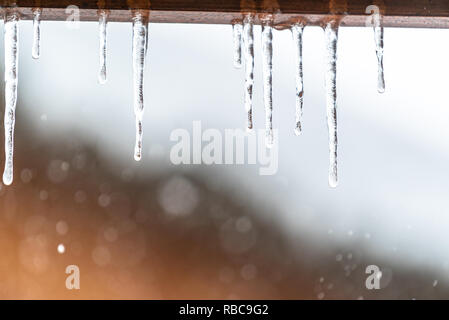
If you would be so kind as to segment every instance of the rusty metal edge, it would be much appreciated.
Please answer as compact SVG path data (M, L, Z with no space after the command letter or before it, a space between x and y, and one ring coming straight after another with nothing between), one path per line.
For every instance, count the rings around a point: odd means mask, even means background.
M170 11L152 10L150 16L150 22L155 23L183 23L206 24L230 24L237 20L242 19L242 13L234 12L217 12L195 11ZM383 16L383 27L418 28L449 28L449 17L409 16ZM298 21L306 21L306 25L317 26L321 25L324 20L329 19L329 15L319 14L308 14L304 15L292 14L276 14L274 17L274 24L277 29L283 29ZM41 20L61 21L68 20L71 13L64 8L43 8ZM369 15L347 15L339 18L341 18L341 26L356 27L361 27L366 26ZM112 22L131 22L132 10L110 10L108 20ZM98 9L80 9L80 21L98 21ZM32 20L33 16L32 13L33 8L20 7L16 9L20 14L22 20ZM256 14L255 24L260 24L260 20Z

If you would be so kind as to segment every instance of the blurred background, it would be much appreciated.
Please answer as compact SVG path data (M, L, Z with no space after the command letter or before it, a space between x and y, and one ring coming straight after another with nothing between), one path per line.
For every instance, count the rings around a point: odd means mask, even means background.
M231 26L150 24L149 48L145 78L144 156L139 164L133 160L135 128L132 101L131 23L108 23L108 83L98 85L98 23L82 22L79 29L69 29L64 22L42 22L41 59L31 59L32 22L23 20L20 24L19 87L16 124L14 185L0 187L0 297L26 299L115 299L412 299L449 298L449 214L448 210L449 178L449 110L447 106L449 30L385 29L386 94L377 94L377 66L372 29L365 28L344 28L340 29L338 71L339 185L336 190L327 187L328 151L324 82L324 37L321 28L307 27L304 34L305 105L302 136L295 137L295 83L293 46L289 31L274 32L274 125L279 131L279 170L275 176L260 176L257 165L172 165L168 156L174 143L168 139L174 129L192 130L192 121L201 120L203 129L244 129L243 70L234 70ZM260 27L255 28L256 61L254 107L256 128L264 128L261 74ZM381 290L366 290L366 266L374 264L382 270ZM65 267L74 264L80 267L80 290L65 289ZM0 61L5 61L2 47Z

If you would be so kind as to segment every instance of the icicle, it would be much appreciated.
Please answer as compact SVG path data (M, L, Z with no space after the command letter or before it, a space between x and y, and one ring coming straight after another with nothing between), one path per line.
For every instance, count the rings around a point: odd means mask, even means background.
M107 15L106 11L102 10L101 10L99 14L99 59L100 65L98 77L98 80L100 84L104 84L106 81L106 53L107 55L106 46L106 35L107 19Z
M304 25L301 23L293 25L291 29L294 45L295 58L296 84L296 124L295 131L296 135L300 135L302 131L302 126L303 102L304 89L303 82L303 65L302 46Z
M42 10L39 8L33 10L33 35L32 54L32 58L37 59L40 57L40 18Z
M273 145L273 129L272 114L273 110L272 91L272 62L273 50L272 46L273 32L272 21L270 17L269 19L262 21L262 46L263 58L262 62L263 68L263 79L264 97L264 101L266 121L266 144L267 148L271 148Z
M337 97L336 80L338 29L338 22L334 21L329 21L325 27L326 51L326 70L325 83L327 111L327 119L329 135L329 152L330 156L329 173L329 185L334 188L338 185L337 164L337 149L338 145L337 134L337 105L336 101Z
M239 22L237 22L233 24L233 34L234 54L234 64L235 68L241 68L242 64L242 39L243 25Z
M374 36L376 48L376 53L378 61L378 93L384 93L385 91L384 69L383 64L384 42L383 38L384 34L384 30L381 24L381 18L379 14L378 14L373 17L374 23Z
M134 98L134 111L136 119L136 139L134 157L135 161L140 161L142 156L142 140L143 132L142 123L144 108L144 74L147 39L147 25L140 13L136 13L133 18L133 48L132 52L133 60L133 76Z
M10 185L13 180L13 165L14 137L15 113L17 97L17 87L18 81L17 77L18 71L18 52L19 48L18 35L18 24L19 18L17 12L7 12L5 18L4 44L5 56L5 112L4 116L5 138L5 166L3 176L3 183L6 185Z
M253 128L253 116L252 112L253 96L254 74L254 44L253 29L254 19L252 15L249 14L245 16L243 26L243 39L244 47L245 69L245 109L247 112L247 130L252 132Z

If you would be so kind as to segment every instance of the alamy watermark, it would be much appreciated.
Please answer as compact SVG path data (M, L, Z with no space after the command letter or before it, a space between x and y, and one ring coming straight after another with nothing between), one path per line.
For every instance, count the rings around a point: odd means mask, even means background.
M370 15L367 17L365 23L366 27L374 27L378 25L381 19L381 17L380 8L376 5L370 5L365 9L365 13Z
M76 265L71 265L67 266L65 271L68 275L66 279L65 285L68 290L72 290L74 289L79 290L80 288L80 270L78 266Z
M170 136L170 140L177 143L171 147L170 154L170 160L173 165L197 165L201 164L210 165L259 165L259 175L275 175L278 170L278 131L274 129L274 140L273 147L269 149L265 147L265 130L259 130L249 133L241 129L225 129L224 132L217 129L210 128L203 131L201 121L193 121L191 133L189 130L182 128L175 129Z
M365 282L365 285L368 290L377 290L381 289L380 284L381 279L382 277L382 273L379 267L375 265L368 265L364 273L369 274Z
M66 7L65 12L67 14L66 23L66 27L73 30L76 30L80 28L80 10L78 6L74 5L70 5Z

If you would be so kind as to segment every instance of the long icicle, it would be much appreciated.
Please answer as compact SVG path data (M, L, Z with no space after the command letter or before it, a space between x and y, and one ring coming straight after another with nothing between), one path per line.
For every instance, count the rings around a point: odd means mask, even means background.
M5 139L5 166L3 176L3 183L6 185L10 185L13 180L13 164L14 142L15 108L16 109L17 96L18 74L18 53L19 49L18 32L18 25L19 17L17 12L7 12L5 18L4 44L5 56L5 112L4 117Z
M253 36L254 19L253 15L249 14L245 16L243 24L243 39L244 47L245 69L245 109L247 112L247 131L253 131L253 96L254 74L254 34Z
M272 45L273 33L272 21L271 17L262 21L262 49L263 57L262 61L263 69L263 80L264 96L264 100L266 123L266 147L270 149L273 145L273 121L272 116L273 112L272 81L272 65L273 49Z
M104 9L99 12L99 69L98 80L100 84L105 84L107 77L106 67L107 43L107 31L106 33L107 25L107 13Z
M133 15L133 48L132 50L133 64L134 111L136 119L136 140L135 145L134 158L136 161L140 161L142 156L142 145L143 129L142 124L144 109L144 75L147 40L147 24L145 23L141 13L138 12Z
M233 36L234 56L234 64L235 68L241 68L242 64L242 38L243 26L241 22L236 22L232 24L233 32Z
M42 9L38 8L37 8L33 10L33 33L32 54L32 58L37 59L40 57L40 37L41 39L40 32L40 19L42 11Z
M338 146L337 131L337 90L336 86L337 66L337 55L338 33L338 21L331 21L326 24L325 29L326 53L326 68L325 83L327 111L327 120L329 135L329 153L330 157L329 170L329 186L333 188L337 187L338 183L337 164L337 150Z
M304 89L303 78L303 56L302 52L303 48L303 36L304 24L299 23L292 26L291 28L294 45L295 64L296 82L296 119L295 134L299 136L302 132L302 126L303 104Z
M376 14L373 18L374 22L374 36L376 48L376 53L378 61L378 93L384 93L385 91L384 67L383 65L384 47L384 29L381 24L382 23L380 14Z

